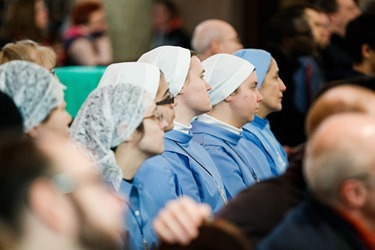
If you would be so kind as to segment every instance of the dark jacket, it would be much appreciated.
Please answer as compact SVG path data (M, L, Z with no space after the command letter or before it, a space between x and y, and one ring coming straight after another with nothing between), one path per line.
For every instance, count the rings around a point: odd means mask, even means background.
M287 211L299 204L305 198L306 190L306 185L302 175L302 162L304 150L304 144L298 148L298 152L289 159L290 164L285 173L280 176L260 182L243 191L218 213L218 217L228 220L238 226L252 244L254 246L270 232L283 218Z
M270 249L274 250L281 249L295 250L299 249L308 250L360 250L369 249L360 238L355 228L330 208L313 199L311 199L292 210L287 216L283 222L276 227L274 231L259 244L257 249L264 250Z

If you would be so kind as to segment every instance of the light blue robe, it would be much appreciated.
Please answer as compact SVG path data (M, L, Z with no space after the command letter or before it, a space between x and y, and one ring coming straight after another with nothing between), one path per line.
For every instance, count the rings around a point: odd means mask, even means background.
M157 208L159 209L164 207L168 202L177 198L183 194L182 190L179 183L177 175L172 171L172 167L168 161L160 155L157 155L146 160L142 165L135 175L137 179L141 180L144 184L144 189L152 196Z
M259 149L263 151L266 157L271 169L272 175L279 175L285 172L286 168L288 164L287 154L282 146L277 140L272 132L270 128L269 122L266 118L262 119L260 116L255 116L254 120L246 124L243 128L243 134L244 138L252 142L259 147Z
M219 171L222 178L228 199L232 198L242 190L252 185L257 181L266 179L272 176L267 160L261 151L252 143L242 138L242 136L223 128L219 126L197 120L192 123L193 140L202 145L207 150Z
M214 213L218 212L219 210L227 201L226 195L221 177L215 165L210 156L202 146L196 143L191 140L193 136L191 132L188 134L177 130L173 130L165 133L165 150L162 156L169 162L177 176L182 190L184 194L191 197L198 202L206 203L210 205Z
M157 237L153 230L152 226L153 218L155 218L157 209L153 200L149 194L144 190L143 185L137 178L134 178L132 184L126 181L122 181L120 187L120 192L126 200L127 208L128 209L125 218L126 231L128 236L128 244L130 248L136 250L141 249L145 249L145 242L149 249L154 249L157 247L158 241Z

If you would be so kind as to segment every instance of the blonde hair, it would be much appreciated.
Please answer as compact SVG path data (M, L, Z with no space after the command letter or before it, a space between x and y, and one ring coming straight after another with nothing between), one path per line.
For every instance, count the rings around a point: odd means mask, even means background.
M26 61L33 62L49 69L55 67L57 55L51 47L39 45L38 43L32 40L21 40L14 43L9 43L4 46L0 54L0 64L15 60L22 60Z

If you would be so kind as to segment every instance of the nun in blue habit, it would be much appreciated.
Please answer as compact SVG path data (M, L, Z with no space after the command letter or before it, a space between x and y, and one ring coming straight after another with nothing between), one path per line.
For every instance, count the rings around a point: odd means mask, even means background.
M243 137L257 145L264 153L270 166L273 175L280 175L285 171L288 164L287 154L282 146L275 137L271 130L269 122L266 116L273 112L279 112L282 108L282 99L283 93L287 89L279 75L279 70L276 61L272 58L271 54L266 51L258 49L244 49L236 52L233 54L246 60L255 66L258 78L258 84L257 86L264 99L262 101L259 105L259 110L252 121L243 126Z
M257 80L253 65L247 61L235 56L227 54L217 54L207 59L202 63L206 72L205 79L212 87L209 93L213 109L206 114L199 116L192 124L193 140L199 143L207 150L218 169L224 184L228 199L232 198L240 191L258 181L263 180L272 176L269 165L265 156L261 150L253 143L242 138L242 126L252 120L259 106L262 97L256 88Z
M162 156L171 165L171 170L177 177L175 186L177 190L182 189L182 194L192 198L198 202L206 203L210 205L214 213L218 211L227 201L226 195L221 177L214 163L208 154L202 146L192 141L191 127L190 123L194 117L210 110L211 106L208 94L210 87L202 78L203 68L200 61L196 56L192 56L190 51L181 47L171 46L161 46L143 55L138 61L151 63L159 67L164 73L171 92L175 97L176 104L175 108L174 129L165 134L165 150ZM142 177L146 178L145 172ZM148 180L152 181L149 175Z
M148 193L150 197L152 197L153 206L150 206L157 211L153 211L145 212L151 214L158 213L160 209L164 207L168 201L175 199L180 195L182 195L182 192L178 186L176 186L176 177L174 173L170 171L169 163L163 159L159 154L144 161L134 177L142 188L144 193ZM154 99L158 104L161 94L165 93L168 88L159 68L151 64L143 62L123 62L109 65L106 69L100 81L98 86L102 87L110 85L115 85L124 82L129 82L145 89ZM126 186L125 181L123 181L122 186Z
M124 196L128 211L124 220L124 226L129 238L125 239L130 249L156 248L158 240L152 226L153 219L157 214L158 209L155 205L152 198L143 187L142 182L134 176L143 161L153 155L160 154L163 149L163 142L164 132L161 127L167 124L159 120L145 119L149 117L158 115L153 98L142 87L130 84L119 83L114 85L110 85L97 88L90 94L80 109L71 127L72 138L84 145L93 153L98 161L99 172L103 178ZM153 145L147 142L154 141Z

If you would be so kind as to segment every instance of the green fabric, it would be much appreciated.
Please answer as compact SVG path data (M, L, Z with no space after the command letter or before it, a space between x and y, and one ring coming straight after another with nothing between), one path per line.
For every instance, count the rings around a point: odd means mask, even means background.
M78 111L85 100L92 90L96 88L106 68L105 66L99 66L95 67L87 66L70 66L66 67L59 67L54 69L55 73L59 79L67 88L65 91L65 100L67 104L66 108L69 114L73 117L75 117Z

